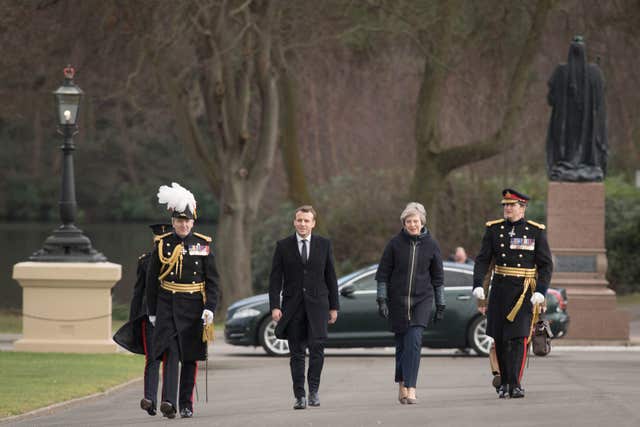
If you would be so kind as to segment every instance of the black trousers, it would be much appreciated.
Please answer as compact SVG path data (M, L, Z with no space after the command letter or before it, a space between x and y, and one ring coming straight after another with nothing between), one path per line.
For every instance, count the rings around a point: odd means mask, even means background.
M315 339L311 338L311 332L304 306L301 306L292 318L287 326L287 332L290 354L290 366L293 385L293 393L296 398L305 397L305 349L309 348L309 366L307 374L307 379L309 392L318 392L320 383L320 379L324 361L324 339Z
M160 360L154 359L151 355L153 354L152 345L153 327L150 322L143 320L142 325L143 342L145 353L144 382L144 398L152 401L155 406L157 400Z
M193 409L193 392L196 380L197 368L197 361L183 361L181 364L181 369L179 369L180 355L179 345L177 335L171 341L169 346L163 356L163 377L162 400L170 403L176 407L176 396L178 393L178 378L179 380L179 395L178 400L180 409L185 408Z
M501 375L502 385L512 387L517 386L521 386L520 382L522 378L526 361L527 338L523 337L506 340L495 340L496 352Z

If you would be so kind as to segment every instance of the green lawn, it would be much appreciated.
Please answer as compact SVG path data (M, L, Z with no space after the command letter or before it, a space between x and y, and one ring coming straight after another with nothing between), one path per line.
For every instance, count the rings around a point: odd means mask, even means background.
M46 353L0 352L0 366L2 371L0 383L0 418L18 414L59 402L103 391L134 378L142 376L144 365L144 357L124 354L78 354Z
M627 306L640 305L640 293L632 293L634 294L630 294L622 296L617 296L617 303L622 306Z

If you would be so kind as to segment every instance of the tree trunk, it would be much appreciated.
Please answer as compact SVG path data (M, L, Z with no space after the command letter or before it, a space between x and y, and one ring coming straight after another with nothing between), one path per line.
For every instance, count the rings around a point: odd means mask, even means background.
M308 188L307 180L305 176L299 149L298 133L297 106L297 85L294 79L286 71L281 74L281 81L283 106L280 145L288 186L288 198L297 206L305 204L313 204Z
M440 108L443 103L443 96L451 53L453 49L452 28L456 10L460 8L459 4L453 2L445 1L440 3L440 20L436 33L440 35L440 39L434 44L433 52L426 56L422 81L417 100L416 134L416 155L414 176L411 188L411 196L413 200L423 203L426 209L431 230L437 229L436 213L437 199L445 181L446 174L439 170L439 154L441 146L441 134L438 121Z
M237 179L233 182L229 182L223 186L220 202L221 209L217 231L217 237L214 241L213 246L222 285L219 306L223 310L234 301L252 294L251 258L252 244L252 225L255 215L247 204L239 197L246 192L247 181Z

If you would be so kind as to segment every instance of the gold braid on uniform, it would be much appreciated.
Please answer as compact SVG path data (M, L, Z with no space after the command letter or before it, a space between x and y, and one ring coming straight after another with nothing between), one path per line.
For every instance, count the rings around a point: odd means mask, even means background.
M206 323L203 325L202 338L202 342L208 342L213 343L214 339L214 323L212 322L210 323ZM203 300L203 304L206 304L207 299L206 296L206 290L204 285L201 289Z
M158 253L159 259L162 264L160 272L158 279L162 280L177 266L176 270L178 273L178 277L181 277L182 269L183 253L182 255L183 247L183 243L177 244L172 253L170 257L164 257L162 252L163 248L163 240L159 238L158 249Z
M202 342L211 342L211 344L214 340L214 323L213 322L207 324L203 326L202 338Z
M514 277L524 277L523 290L516 303L510 312L507 316L508 322L513 322L523 304L525 296L526 296L529 289L531 289L531 293L535 292L537 271L536 268L521 268L513 267L495 266L495 273Z

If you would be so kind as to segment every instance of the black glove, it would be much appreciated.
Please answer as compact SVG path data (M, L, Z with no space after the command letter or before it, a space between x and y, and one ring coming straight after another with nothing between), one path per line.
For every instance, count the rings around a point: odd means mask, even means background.
M377 299L378 307L378 312L380 316L386 319L388 318L389 312L387 304L386 299Z
M438 321L442 321L444 318L445 305L436 305L436 309L433 321L434 324L440 322Z

